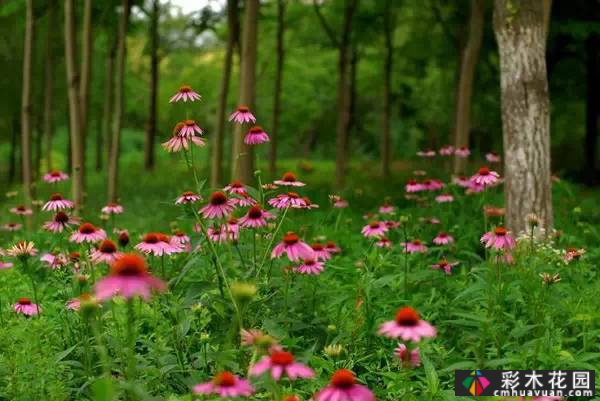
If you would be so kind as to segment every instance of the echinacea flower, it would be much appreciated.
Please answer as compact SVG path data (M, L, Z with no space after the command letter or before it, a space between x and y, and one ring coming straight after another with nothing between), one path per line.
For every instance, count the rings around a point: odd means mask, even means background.
M457 177L453 177L452 181L454 184L464 188L468 188L470 185L470 180L468 177L462 176L455 176Z
M499 178L499 174L495 171L491 171L489 168L484 166L480 168L476 174L472 176L470 180L474 183L479 185L488 186L493 185L497 183Z
M54 183L64 181L68 179L69 177L67 174L61 171L57 170L52 170L43 176L43 180L48 183Z
M0 261L0 270L5 269L11 268L13 267L13 263L11 262L5 262L1 260Z
M407 253L423 253L427 252L427 247L422 241L418 239L415 239L409 242L402 242L401 244L404 248L404 252Z
M73 232L70 238L71 242L81 243L85 242L92 243L100 241L106 239L106 234L104 230L96 227L92 224L87 222L80 225L77 231Z
M117 231L118 233L118 242L120 246L120 247L124 248L125 247L129 244L129 235L127 231L128 230L120 230L122 231Z
M138 251L155 256L169 255L175 253L180 252L180 249L170 243L170 239L165 235L161 233L147 233L143 238L142 242L138 243L135 247Z
M249 123L255 123L256 119L254 115L249 110L248 106L244 105L240 105L235 112L232 113L229 118L229 121L233 121L240 124Z
M424 190L433 191L439 190L445 187L445 184L439 180L435 179L427 179L423 181L421 185Z
M48 231L56 233L61 232L72 225L76 224L80 221L76 218L70 217L68 214L62 211L58 211L55 215L52 220L45 223L42 228Z
M378 241L375 244L376 247L383 248L391 248L392 244L392 242L386 237L380 237Z
M317 204L312 203L312 201L306 196L302 197L302 201L303 200L305 204L302 208L305 209L310 209L319 208L319 205Z
M441 232L433 239L433 243L437 245L445 245L450 244L454 242L454 238L452 236L445 232Z
M325 248L330 254L336 254L341 253L342 250L332 241L327 241Z
M296 361L292 353L284 351L275 351L270 353L270 355L265 356L255 364L250 367L249 374L253 376L259 376L268 371L270 372L272 378L277 381L281 379L283 375L287 376L289 379L294 380L298 378L310 378L314 377L314 371L305 365Z
M177 136L189 139L195 136L196 134L201 135L203 134L203 131L197 124L194 120L189 119L181 122L181 125L178 127Z
M276 258L280 257L285 253L290 261L295 262L301 259L310 259L315 257L311 247L304 242L293 232L288 232L284 236L282 241L274 247L271 254L271 258Z
M29 317L39 314L43 310L38 305L34 303L28 298L23 297L18 300L16 304L13 305L13 310L17 313L19 313Z
M192 102L197 100L201 100L201 96L196 92L188 85L184 85L179 88L176 94L171 97L169 101L170 103L182 101L185 102L189 101Z
M439 150L439 154L443 156L450 156L454 154L454 147L451 145L445 145Z
M381 335L392 338L400 338L406 341L418 342L423 338L430 338L435 337L437 333L435 327L434 327L426 321L421 319L417 311L410 307L403 307L398 311L394 320L385 322L381 325L378 333Z
M224 231L222 227L209 227L207 230L207 235L209 240L216 243L221 243L226 241L227 239L227 235L225 231Z
M176 199L175 204L185 204L194 203L203 199L202 198L201 196L190 191L185 191L187 192L184 192Z
M274 184L282 186L293 186L298 187L305 186L306 184L302 182L297 180L297 178L295 174L291 172L285 172L280 180L276 180L275 179Z
M260 206L256 205L250 208L247 213L243 217L239 219L239 226L246 228L256 228L263 227L267 225L267 220L271 220L276 218L272 214L264 210Z
M504 227L499 226L492 231L486 233L481 237L481 241L485 246L486 248L503 249L511 249L515 247L516 243L512 237Z
M459 264L457 263L459 262L449 262L445 259L441 259L441 260L431 266L431 269L432 268L436 270L443 270L447 274L451 274L452 270L452 268Z
M61 194L57 193L51 194L51 196L49 201L45 203L41 210L46 211L57 211L67 209L72 209L74 206L74 202L64 199Z
M127 299L138 296L145 300L149 300L153 290L161 292L165 290L166 286L164 282L149 273L144 258L136 254L123 254L111 264L109 275L101 279L95 286L95 296L98 301L103 301L119 295Z
M118 252L116 244L112 240L105 239L99 244L97 248L90 251L90 260L96 264L103 263L111 264L122 255Z
M417 152L417 155L421 157L430 158L435 156L436 154L435 150L429 149L425 149L427 150L422 150Z
M462 146L458 148L457 148L454 153L457 156L463 158L467 158L470 154L471 153L467 146Z
M452 202L454 201L454 197L450 194L441 194L437 196L436 195L435 199L437 203L447 203Z
M390 205L386 202L379 208L379 213L386 214L393 214L396 210L396 208L394 206Z
M10 222L12 223L7 223L2 226L2 227L4 231L13 232L18 231L22 228L22 224L18 223L14 223Z
M346 208L349 206L348 202L339 196L337 195L329 195L329 198L332 203L334 208Z
M199 213L200 212L204 218L209 219L213 219L222 218L226 217L231 214L235 207L231 200L227 196L224 192L217 191L212 193L209 199L209 204L200 209Z
M96 305L96 300L91 294L84 292L79 295L79 296L67 301L66 305L65 305L68 310L76 311L80 310L82 305Z
M419 192L423 190L424 190L424 186L420 183L415 180L409 180L405 187L406 192L410 193Z
M24 257L35 256L38 252L33 242L29 241L19 241L11 247L6 250L6 253L8 256L22 258Z
M68 262L67 258L64 254L60 253L45 253L40 257L40 261L41 261L47 264L49 268L53 269L57 269L67 264Z
M242 182L239 180L233 180L230 184L224 187L223 190L227 193L233 194L244 195L247 193L246 189Z
M238 241L239 237L239 233L240 227L238 219L234 217L232 217L228 219L228 220L224 225L223 223L222 229L225 234L227 238L227 240L234 241Z
M317 275L323 272L324 268L324 263L312 258L304 259L302 263L298 266L293 269L296 273L302 274L313 275Z
M314 401L375 401L375 397L371 391L365 386L357 383L353 372L345 369L339 369L332 376L329 385L319 391L314 397Z
M192 390L196 394L217 394L219 397L224 398L247 397L253 394L254 390L249 381L240 378L232 373L227 371L223 371L214 376L211 381L195 385Z
M285 194L280 194L273 198L268 200L268 204L273 207L278 209L295 208L302 208L306 206L306 201L302 198L295 192L289 192Z
M122 214L124 210L123 206L119 204L110 202L112 203L109 203L101 209L101 212L107 215L111 215Z
M501 158L499 154L493 151L489 152L485 155L486 160L490 163L499 163L501 160Z
M407 346L405 344L399 343L397 347L394 351L394 355L399 358L403 366L410 367L419 367L421 362L419 352L419 348L415 348L409 351Z
M331 258L331 254L322 243L318 242L316 242L310 245L313 251L314 255L314 257L318 260L325 261L330 259Z
M25 216L32 215L33 212L32 209L25 207L27 206L21 205L17 205L19 206L14 207L9 210L10 212L16 215Z
M181 231L176 231L171 237L169 243L178 246L184 245L190 243L190 238L185 232Z
M563 259L567 262L580 259L582 255L586 252L585 249L581 248L570 247L568 248L567 248L564 255L563 254Z
M167 142L161 144L162 147L167 151L172 153L181 151L182 150L186 150L186 151L190 148L190 144L201 147L206 145L205 141L201 137L193 136L188 138L180 136L176 134L170 138Z
M362 228L361 233L366 237L380 237L384 235L388 231L388 227L385 223L378 221L373 221L366 225Z
M244 143L248 145L256 145L264 143L269 141L270 139L267 133L263 129L262 127L258 126L252 126L247 133L244 139Z
M256 205L257 202L251 196L246 193L242 194L237 194L231 198L232 204L238 207L250 207Z

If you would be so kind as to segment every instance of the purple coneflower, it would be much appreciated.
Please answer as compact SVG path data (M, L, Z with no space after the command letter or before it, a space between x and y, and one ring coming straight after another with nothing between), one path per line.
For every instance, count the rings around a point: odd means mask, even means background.
M201 96L196 92L188 85L184 85L179 88L176 94L171 97L169 101L170 103L182 101L185 102L189 101L192 102L197 100L201 100Z
M315 257L311 247L304 242L293 232L288 232L284 236L282 241L274 247L271 254L271 258L277 258L281 256L285 253L290 261L295 262L301 259L311 259Z
M379 333L381 335L392 338L401 338L405 341L419 342L423 338L430 338L436 336L436 329L426 321L421 319L417 311L410 307L403 307L398 311L394 320L385 322L380 326Z
M104 230L96 227L92 224L87 222L80 225L77 231L73 232L70 237L71 242L81 243L85 242L92 243L100 241L106 239L106 234Z
M253 376L259 376L268 371L270 371L270 375L275 381L279 381L285 374L290 380L294 380L298 378L310 378L314 377L314 371L304 364L296 362L294 356L290 352L284 351L275 351L270 353L270 355L265 356L255 364L250 367L249 374Z
M11 208L9 211L14 214L17 215L23 216L32 215L33 212L32 209L25 207L27 206L22 205L18 205L18 206Z
M294 208L302 208L306 206L306 201L298 194L294 192L289 192L285 194L280 194L273 198L268 201L268 204L273 207L279 209L285 209L289 207Z
M439 150L439 154L443 156L450 156L454 154L454 147L451 145L445 145Z
M442 259L436 263L431 265L431 269L432 268L436 270L443 270L446 274L450 275L452 271L452 268L459 264L457 263L459 262L449 262L445 259Z
M18 300L16 304L13 305L13 310L17 313L22 314L29 317L39 314L42 310L38 305L34 303L28 298L23 297Z
M105 214L110 215L122 214L124 210L123 206L116 203L111 202L101 209L101 212Z
M276 180L275 179L274 184L282 186L293 186L298 187L305 186L306 184L297 180L297 178L295 174L291 172L286 172L286 174L285 172L280 180Z
M251 145L256 145L264 143L269 141L270 139L267 133L259 126L252 126L247 133L244 139L244 143Z
M57 170L52 170L43 176L43 180L48 183L54 183L64 181L68 179L69 177L67 174L61 171Z
M470 180L476 184L486 186L490 186L496 184L499 178L499 174L495 171L491 171L489 168L484 166L480 168L476 174L472 176Z
M419 348L415 348L412 350L410 352L405 344L399 343L397 347L394 351L394 355L399 358L403 366L408 367L416 367L420 366L421 362L419 352Z
M246 228L256 228L263 227L267 225L267 220L271 220L276 218L272 214L264 210L260 206L256 205L249 209L245 216L239 219L239 226Z
M254 115L249 110L248 106L244 105L240 105L235 112L232 113L229 118L229 121L233 121L240 124L249 123L255 123L256 119Z
M225 193L220 191L217 191L212 193L209 199L209 204L200 209L199 213L200 212L204 218L209 219L213 219L222 218L226 217L232 213L235 207L231 199L229 199Z
M357 384L354 373L346 369L338 369L332 376L329 385L319 391L314 397L314 401L375 401L375 397L371 391L365 386Z
M361 233L366 237L379 237L384 236L388 229L387 225L385 223L378 221L373 221L366 225L362 228Z
M404 252L407 253L423 253L427 252L427 246L423 244L422 240L416 239L415 239L409 242L402 242L401 244L404 248Z
M323 272L324 268L324 263L320 261L310 258L308 259L303 259L302 264L294 268L293 271L300 274L317 275Z
M467 146L461 146L455 150L455 155L462 158L467 158L470 154L471 153Z
M239 180L233 180L230 184L224 187L223 190L227 193L232 194L245 195L247 192L245 187L241 181Z
M452 202L454 201L454 197L450 194L441 194L437 196L436 195L435 199L437 203L447 203Z
M187 192L184 192L176 199L175 204L185 204L194 203L203 199L202 198L201 196L190 191L185 191Z
M486 233L481 237L481 243L483 243L486 248L503 249L511 249L515 247L516 243L515 241L505 228L500 226L495 228L494 230Z
M437 245L444 245L449 244L454 242L454 238L452 236L445 232L441 232L433 239L433 243Z
M122 254L118 252L116 244L112 240L105 239L99 244L97 248L90 251L90 260L95 264L105 263L110 264L114 263Z
M254 390L249 381L240 378L232 373L227 371L223 371L214 376L211 381L195 385L192 390L196 394L216 394L222 398L226 398L247 397L253 394Z
M42 210L45 211L57 211L67 209L72 209L74 206L74 202L64 199L61 194L57 193L51 194L50 200L43 205Z

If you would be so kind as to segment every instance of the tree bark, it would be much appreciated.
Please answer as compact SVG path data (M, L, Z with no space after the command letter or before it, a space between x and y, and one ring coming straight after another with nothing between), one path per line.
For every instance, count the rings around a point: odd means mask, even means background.
M111 147L109 156L108 175L108 202L117 202L118 177L120 150L120 142L122 118L123 114L125 61L126 55L126 40L127 28L130 11L130 0L122 0L123 8L119 23L118 39L119 41L117 51L114 99L114 113L112 123L112 134Z
M76 39L75 34L74 7L73 0L65 0L64 6L65 18L65 56L68 87L69 117L70 144L71 152L72 192L72 196L77 208L81 208L83 203L83 189L81 141L81 128L80 113L81 111L79 93L79 75L76 67L75 44Z
M114 92L114 68L117 48L119 40L117 34L115 34L110 48L107 54L106 59L105 80L104 84L105 90L104 96L101 139L100 142L105 141L106 143L106 155L110 154L111 144L111 123L113 114ZM96 168L99 172L102 168L103 152L104 148L101 144L96 150Z
M48 5L48 15L46 39L45 84L44 107L44 148L47 165L49 170L53 169L52 141L54 134L53 103L54 91L53 79L54 81L54 56L53 47L55 39L56 9L57 5L55 0L49 0Z
M544 35L547 39L549 32L551 16L552 0L542 0L543 2L543 8L544 28L545 30Z
M227 42L225 52L219 99L215 134L212 141L211 164L211 172L210 185L214 188L221 186L223 183L223 144L225 132L225 125L227 109L227 102L231 78L231 73L233 65L233 56L239 37L239 31L238 0L227 0Z
M508 229L516 234L527 230L527 214L533 213L540 217L546 230L550 230L553 224L551 182L549 98L545 54L546 45L543 6L539 0L495 0L494 27L500 55L502 121L504 152L506 224Z
M81 79L80 86L80 128L81 138L80 142L81 150L81 166L82 186L84 191L86 178L86 163L87 143L89 119L89 104L93 46L92 17L92 0L85 0L84 4L82 38L81 70L80 75Z
M587 91L586 98L586 131L584 143L584 179L587 185L594 185L599 182L597 162L597 153L598 135L600 122L600 37L597 33L591 33L586 40L586 67L587 83L586 87Z
M8 180L10 184L14 183L17 175L17 168L19 152L19 131L21 130L20 125L20 118L19 113L15 113L12 119L11 126L10 156L9 157Z
M260 5L260 0L247 0L245 6L245 13L243 26L242 55L241 64L239 104L243 104L248 106L252 112L255 112L256 84L257 45L258 37L258 17ZM244 128L241 124L237 124L234 133L232 160L232 179L238 179L245 183L252 183L254 168L254 152L252 147L245 144L244 139L246 133Z
M269 173L271 178L276 177L277 149L277 144L279 132L281 105L281 98L284 62L284 44L285 22L285 9L286 7L285 0L277 0L277 22L276 45L276 70L274 92L273 115L273 124L271 132L271 137L269 157Z
M383 19L385 49L384 70L383 107L383 121L380 154L381 152L381 171L383 179L388 179L390 175L391 151L391 93L392 79L393 57L393 32L394 24L392 0L386 0L385 5Z
M33 0L26 0L26 9L25 32L24 46L23 69L23 78L21 109L21 139L22 161L22 174L24 203L31 206L32 194L32 176L31 153L31 140L32 130L31 123L32 101L32 91L31 87L32 81L32 66L34 31Z
M469 145L471 110L471 102L474 76L483 38L483 32L485 8L485 0L471 0L471 12L470 16L468 38L463 50L460 60L460 70L456 98L454 144L455 148ZM454 174L464 174L466 159L455 156L453 170Z
M159 73L159 60L158 56L159 40L158 26L159 18L159 0L153 0L152 5L152 10L150 22L150 30L149 34L150 38L150 94L149 110L144 149L144 165L147 170L153 170L155 163L155 146L157 115L157 97Z

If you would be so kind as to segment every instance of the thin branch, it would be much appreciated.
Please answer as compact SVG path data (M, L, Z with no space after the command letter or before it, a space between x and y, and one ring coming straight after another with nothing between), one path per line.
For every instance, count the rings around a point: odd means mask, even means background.
M330 26L321 12L321 10L317 0L313 0L313 4L315 12L322 26L330 40L335 47L339 47L340 45L339 41Z

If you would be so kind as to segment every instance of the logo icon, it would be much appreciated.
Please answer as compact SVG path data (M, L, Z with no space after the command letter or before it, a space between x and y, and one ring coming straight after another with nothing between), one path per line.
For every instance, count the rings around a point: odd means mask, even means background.
M490 383L488 379L482 375L479 369L471 372L469 376L462 382L463 386L474 396L479 396L484 389L488 387Z

